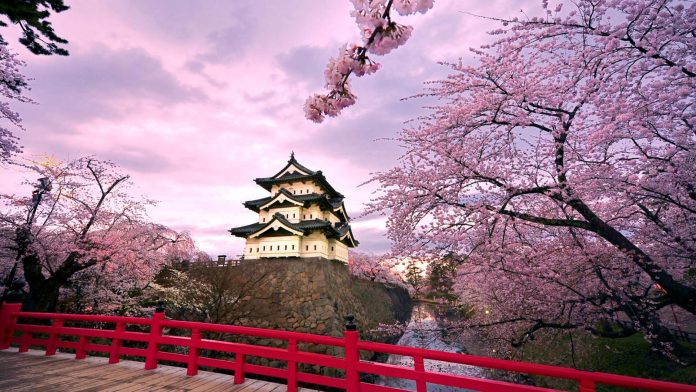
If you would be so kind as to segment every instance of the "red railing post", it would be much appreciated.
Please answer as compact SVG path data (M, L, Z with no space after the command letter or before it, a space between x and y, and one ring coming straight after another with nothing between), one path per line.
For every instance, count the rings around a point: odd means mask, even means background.
M114 364L120 361L119 351L122 344L123 333L125 332L125 323L121 322L117 322L116 327L114 331L114 335L112 339L109 356L108 364Z
M78 347L76 353L75 359L80 360L86 358L86 346L88 342L89 338L87 336L83 335L79 337Z
M148 344L146 355L145 370L151 370L157 368L157 354L159 347L159 338L161 337L162 331L161 321L164 320L165 316L164 312L158 307L152 317L150 333L149 335Z
M51 356L55 355L57 348L57 342L60 335L55 331L63 326L63 321L59 319L52 319L52 326L50 333L45 355L47 356Z
M245 379L245 354L237 352L235 355L234 381L234 384L239 384L244 383Z
M343 318L346 320L344 335L345 347L346 377L347 392L359 392L360 388L360 378L358 369L358 365L360 357L357 345L359 338L359 332L357 331L357 327L354 323L354 315L348 315Z
M580 382L579 392L596 392L596 386L594 381L593 380L585 379L581 379Z
M32 337L32 333L27 331L23 331L22 334L20 346L18 352L23 353L21 352L26 352L29 350L30 342L33 336Z
M10 303L4 302L0 308L0 350L9 349L14 333L14 329L16 324L17 318L12 316L13 313L20 312L22 304L20 303Z
M287 364L288 375L287 392L296 392L298 387L297 378L297 362L293 359L298 351L297 346L297 339L289 339L288 344L288 351L290 355L290 359Z
M419 377L422 377L425 373L424 358L420 356L414 356L414 369ZM427 387L426 382L420 379L416 379L416 388L417 392L427 392Z
M199 328L193 328L191 333L191 337L189 345L189 353L187 371L187 376L193 376L197 375L198 371L198 365L197 363L199 355L199 349L198 347L201 340L201 334Z

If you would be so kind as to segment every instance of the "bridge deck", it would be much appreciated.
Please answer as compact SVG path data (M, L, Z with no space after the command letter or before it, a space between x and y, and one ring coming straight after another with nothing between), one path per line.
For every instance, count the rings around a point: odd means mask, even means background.
M18 353L13 349L0 351L0 391L72 391L93 391L124 392L147 391L190 392L209 391L257 392L286 392L286 385L247 378L243 384L234 385L232 376L218 373L201 371L195 377L187 377L185 368L160 365L156 370L143 370L144 362L124 361L111 365L107 364L108 358L90 357L80 360L74 360L74 354L58 353L54 356L46 357L43 351L30 350L26 353ZM300 392L310 392L311 390L299 388Z

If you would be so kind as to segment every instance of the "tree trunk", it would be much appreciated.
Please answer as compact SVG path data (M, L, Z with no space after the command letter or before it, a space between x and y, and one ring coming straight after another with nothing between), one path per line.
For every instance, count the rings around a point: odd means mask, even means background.
M60 288L67 283L67 276L63 279L58 279L55 275L47 279L43 274L39 258L34 252L21 258L24 270L24 275L29 287L29 294L24 302L23 311L50 312L55 312L58 302Z
M56 312L61 284L54 280L50 279L46 280L45 279L43 284L37 287L30 284L30 292L26 299L22 308L23 311L46 312L51 313Z

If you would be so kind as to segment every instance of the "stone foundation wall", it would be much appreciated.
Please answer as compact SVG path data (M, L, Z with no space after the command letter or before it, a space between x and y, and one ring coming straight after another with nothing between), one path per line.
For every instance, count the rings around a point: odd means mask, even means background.
M258 313L250 317L240 320L240 324L265 328L281 329L340 337L343 333L344 326L343 315L354 314L362 336L369 336L368 331L380 323L390 323L407 320L410 310L410 299L405 289L357 279L350 275L346 265L340 262L321 259L282 258L244 261L237 269L240 274L265 274L263 282L242 300L251 303L254 309L258 309Z
M252 316L241 319L238 324L265 328L278 329L339 337L343 337L344 325L344 315L354 314L362 339L377 341L382 341L379 335L369 332L380 323L406 322L410 314L411 304L407 291L400 287L389 287L379 283L361 280L351 276L346 265L340 262L321 259L282 258L244 261L237 269L238 273L258 276L259 272L265 275L263 282L242 300L248 302L243 307L255 309ZM342 349L300 343L299 350L342 356ZM321 369L315 366L299 366L303 370L333 376L338 375L333 369ZM283 346L281 342L268 339L257 339L253 343L271 346ZM259 358L249 360L260 364L283 367L283 363L275 363ZM371 357L371 353L361 353L365 359Z

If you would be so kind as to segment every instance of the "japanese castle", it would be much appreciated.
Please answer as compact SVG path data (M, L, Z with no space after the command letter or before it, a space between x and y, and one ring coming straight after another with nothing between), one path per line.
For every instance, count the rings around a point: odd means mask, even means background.
M246 238L245 259L277 258L289 257L318 258L348 262L348 248L356 247L358 243L353 236L343 201L344 197L330 185L321 171L313 171L300 164L292 153L286 165L275 176L255 179L256 183L271 193L269 197L245 202L243 206L259 214L257 223L230 229L230 233L235 236Z

